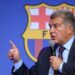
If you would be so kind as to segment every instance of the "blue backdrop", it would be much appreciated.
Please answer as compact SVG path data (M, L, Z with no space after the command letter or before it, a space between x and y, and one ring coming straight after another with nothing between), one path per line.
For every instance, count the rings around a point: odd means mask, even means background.
M25 30L27 23L27 18L26 14L27 14L25 9L24 8L24 7L26 4L33 5L39 4L43 2L44 3L45 3L49 5L55 5L55 6L60 4L62 3L66 3L74 6L75 5L75 1L73 0L0 0L0 75L11 75L11 69L13 64L12 63L8 58L7 55L8 52L11 47L9 43L10 39L11 40L15 43L18 48L20 52L21 57L27 66L30 68L34 63L27 55L24 48L24 41L22 37L22 35ZM31 63L28 63L29 62Z

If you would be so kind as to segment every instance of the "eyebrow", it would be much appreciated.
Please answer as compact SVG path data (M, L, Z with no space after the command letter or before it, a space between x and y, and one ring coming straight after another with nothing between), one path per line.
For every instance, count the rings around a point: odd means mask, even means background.
M54 24L52 25L57 25L58 23ZM47 25L51 26L51 24L49 24Z

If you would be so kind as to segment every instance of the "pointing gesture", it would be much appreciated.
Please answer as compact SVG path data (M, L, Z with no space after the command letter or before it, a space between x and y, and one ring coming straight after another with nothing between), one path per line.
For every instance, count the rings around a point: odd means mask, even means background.
M9 41L12 47L12 48L16 48L15 44L11 41Z
M12 47L10 50L9 48L8 57L11 61L12 60L13 63L15 63L19 61L20 59L20 55L18 49L12 41L9 41Z

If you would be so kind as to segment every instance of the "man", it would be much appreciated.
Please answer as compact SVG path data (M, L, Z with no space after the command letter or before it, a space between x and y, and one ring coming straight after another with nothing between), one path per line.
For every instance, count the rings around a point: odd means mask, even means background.
M57 75L59 74L60 75L75 75L75 39L74 35L75 27L75 19L72 13L73 12L70 12L66 10L59 10L61 11L57 11L53 13L50 17L50 23L49 21L50 30L50 34L51 38L54 42L55 44L54 50L55 50L55 55L57 56L53 56L53 53L54 51L53 51L51 46L44 48L43 48L38 57L37 61L33 67L29 69L26 66L20 58L19 52L16 46L10 41L10 42L12 46L12 50L11 48L8 54L9 59L13 61L14 65L14 66L12 70L12 74L15 75L55 75L57 71ZM59 57L60 51L59 53L60 46L63 46L64 47L64 51L62 53L62 58Z

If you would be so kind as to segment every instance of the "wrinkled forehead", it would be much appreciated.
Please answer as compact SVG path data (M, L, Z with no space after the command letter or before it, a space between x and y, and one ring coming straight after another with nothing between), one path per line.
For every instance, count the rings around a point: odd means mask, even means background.
M55 17L57 18L50 19L49 24L49 25L58 24L56 23L60 24L63 23L63 19L60 17Z

